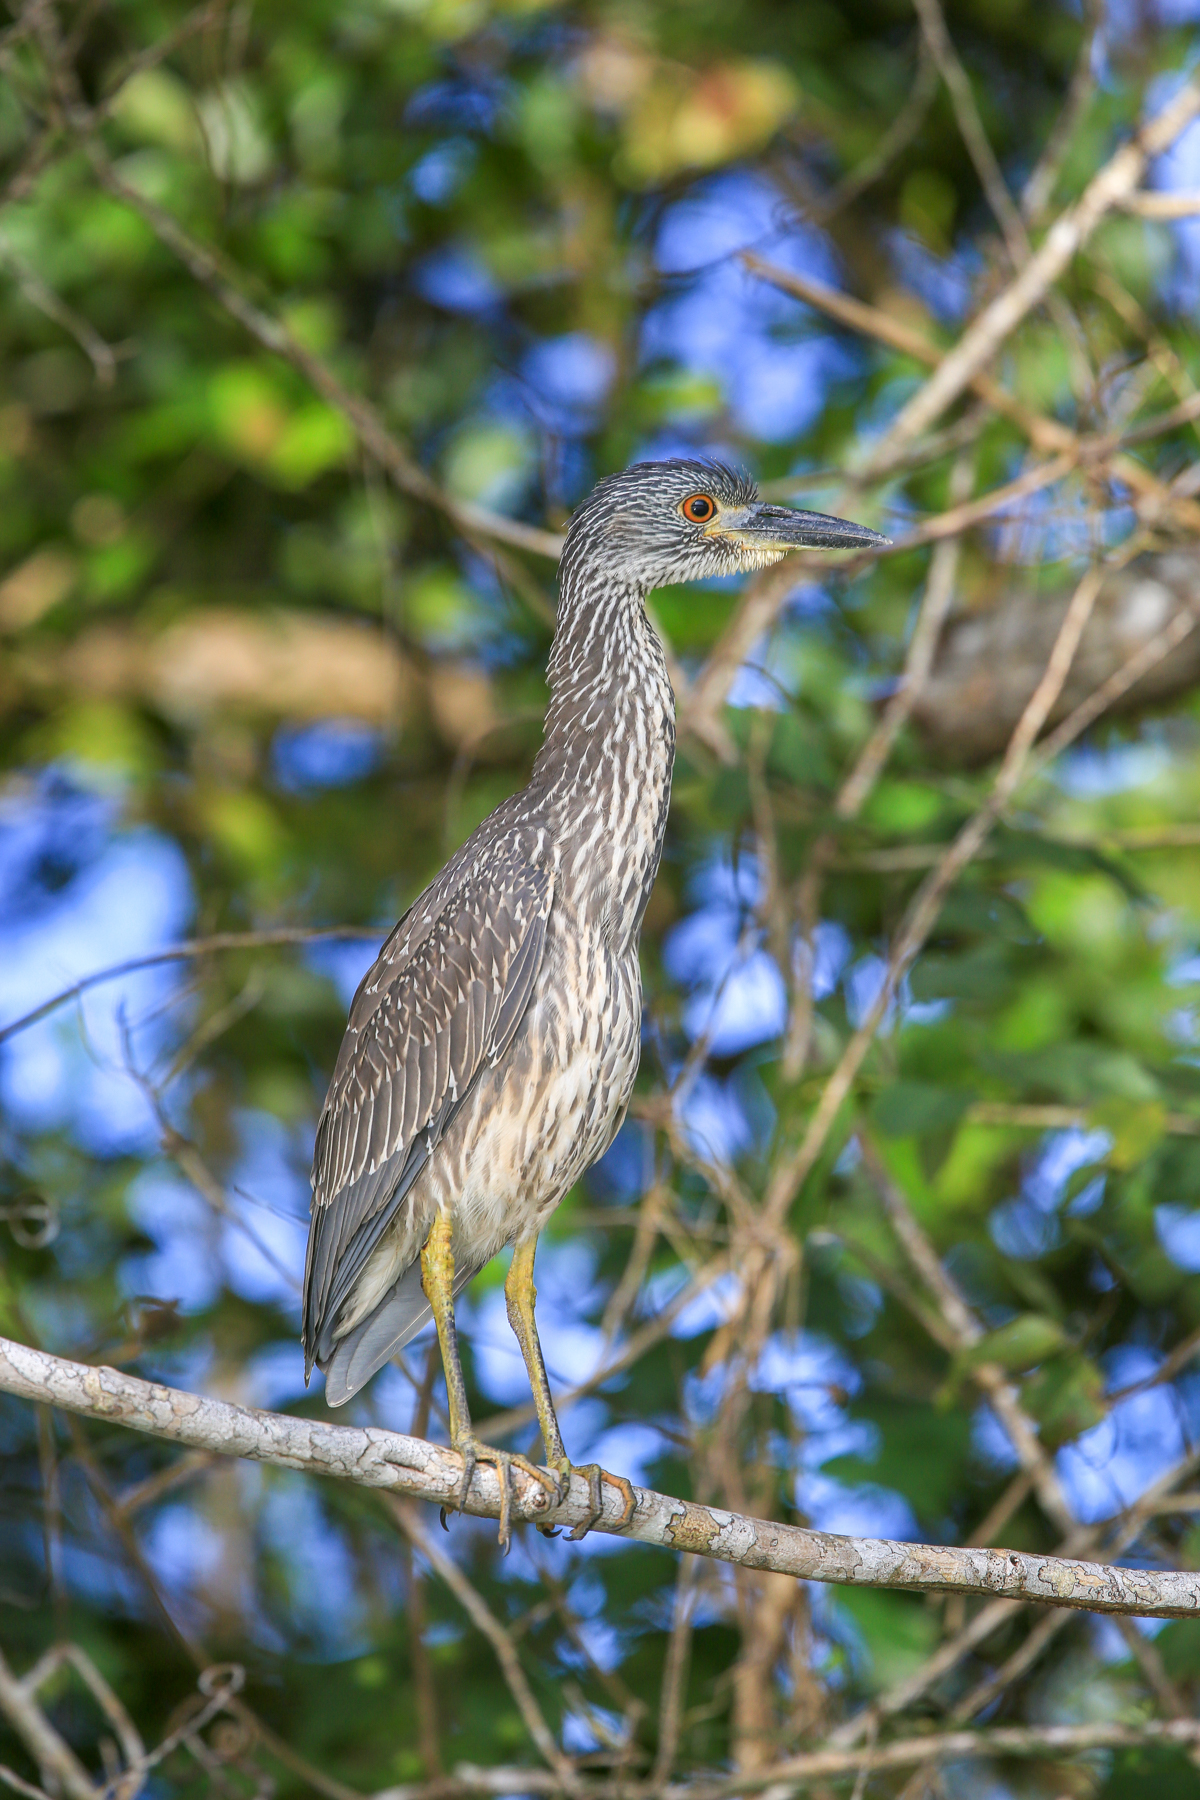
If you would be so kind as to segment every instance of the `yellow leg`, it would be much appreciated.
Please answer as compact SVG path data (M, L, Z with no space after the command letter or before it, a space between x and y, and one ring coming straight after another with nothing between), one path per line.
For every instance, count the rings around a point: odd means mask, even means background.
M452 1243L452 1226L448 1215L439 1212L421 1253L422 1286L433 1310L446 1380L451 1439L455 1446L471 1429L465 1384L458 1349L453 1297L455 1267Z
M477 1462L486 1461L496 1465L500 1479L501 1509L498 1540L507 1551L511 1539L512 1467L519 1467L541 1483L557 1500L559 1487L553 1477L526 1458L498 1450L478 1442L472 1429L458 1346L453 1300L455 1267L452 1240L452 1225L449 1215L440 1211L421 1252L422 1286L433 1310L446 1381L452 1447L463 1456L464 1471L456 1508L463 1511Z
M572 1539L581 1539L602 1515L601 1482L607 1482L619 1491L625 1506L621 1526L631 1522L637 1501L630 1483L625 1477L617 1476L595 1464L574 1467L566 1455L556 1414L535 1321L536 1289L534 1282L535 1239L516 1245L504 1287L509 1321L520 1347L526 1365L548 1465L569 1481L572 1473L579 1473L588 1481L591 1511L589 1517L569 1534Z

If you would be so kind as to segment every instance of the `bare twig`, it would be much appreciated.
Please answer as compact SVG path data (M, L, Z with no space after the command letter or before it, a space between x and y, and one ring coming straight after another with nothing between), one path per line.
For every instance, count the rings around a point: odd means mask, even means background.
M1151 220L1168 221L1193 217L1200 213L1200 194L1138 191L1125 196L1120 203L1120 210Z
M916 69L911 90L904 104L884 132L875 148L859 165L840 180L825 200L813 208L820 220L825 222L850 205L882 177L917 135L928 113L937 89L937 71L923 36L918 39Z
M662 1676L658 1724L658 1738L654 1767L655 1778L663 1782L669 1779L678 1753L691 1650L693 1601L698 1565L695 1558L686 1556L681 1558L677 1569L672 1622Z
M189 234L167 210L125 182L112 165L94 133L89 115L73 108L71 118L100 186L139 214L154 233L188 271L263 348L288 360L309 382L316 392L346 419L362 444L402 491L439 509L465 534L489 538L556 559L563 543L560 536L452 498L437 486L390 433L376 409L365 397L351 393L326 363L277 318L248 298L242 290L243 281L218 254Z
M978 175L989 205L1003 234L1013 265L1019 269L1030 255L1030 246L1024 222L1010 194L982 122L968 76L954 49L938 0L914 0L923 35L949 94L959 130Z
M907 1709L1020 1610L1020 1602L1000 1599L983 1606L953 1639L941 1645L932 1657L835 1730L827 1741L832 1745L846 1745L860 1741L874 1716L894 1716ZM1102 1526L1076 1527L1058 1548L1057 1555L1082 1555L1102 1545L1105 1556L1119 1556L1138 1539L1147 1520L1163 1509L1170 1494L1192 1473L1200 1456L1193 1451L1161 1476L1126 1513Z
M0 1710L18 1735L42 1774L43 1782L71 1800L96 1800L96 1786L78 1758L46 1718L36 1699L37 1682L14 1676L0 1651Z
M1040 744L1030 764L1030 773L1034 774L1051 763L1057 755L1114 705L1152 669L1174 650L1195 630L1198 620L1195 611L1185 610L1175 615L1165 628L1146 643L1118 670L1067 716Z
M386 1499L392 1516L467 1612L473 1623L492 1646L506 1683L530 1735L549 1768L556 1773L565 1791L571 1792L577 1783L574 1768L551 1733L526 1677L510 1634L500 1623L455 1562L433 1541L412 1505L390 1494Z
M969 1351L979 1344L985 1333L950 1274L942 1264L902 1190L889 1171L868 1132L860 1128L859 1137L865 1163L879 1193L893 1230L909 1259L937 1303L959 1351ZM1076 1525L1054 1465L1040 1442L1036 1425L1022 1406L1016 1389L1001 1367L993 1363L972 1363L970 1371L973 1380L986 1394L1013 1445L1022 1466L1032 1479L1044 1511L1060 1531L1068 1534Z
M21 292L29 302L71 336L90 359L99 385L108 389L115 384L118 354L86 319L65 302L45 283L37 272L15 249L4 232L0 230L0 259L10 270Z
M1158 1647L1140 1631L1134 1621L1123 1618L1116 1621L1117 1628L1138 1664L1149 1687L1157 1702L1170 1717L1185 1718L1190 1716L1188 1706L1176 1685L1170 1678Z
M972 1104L965 1116L971 1123L1012 1127L1042 1131L1052 1130L1087 1129L1090 1123L1087 1108L1048 1104L1012 1104L1000 1102L982 1101ZM1200 1119L1184 1114L1169 1113L1162 1116L1162 1127L1165 1133L1190 1136L1200 1135Z
M1103 10L1096 0L1086 0L1084 7L1084 31L1067 96L1040 156L1026 182L1020 198L1022 216L1031 227L1039 225L1053 198L1054 190L1077 128L1095 88L1094 55L1095 37L1103 16Z
M45 1790L26 1781L6 1765L0 1763L0 1782L28 1800L52 1800L52 1796L48 1795Z
M1069 1615L1053 1612L1038 1618L1020 1645L997 1669L977 1683L953 1708L951 1719L956 1723L964 1723L982 1711L1031 1668L1069 1619Z
M1041 452L1068 453L1092 474L1107 470L1155 510L1174 514L1192 530L1200 524L1200 512L1186 508L1187 496L1179 495L1136 459L1124 453L1129 448L1167 433L1195 417L1190 400L1123 432L1081 436L1059 420L1035 410L1010 393L987 370L977 370L966 384L986 406L1022 431ZM740 260L759 277L854 329L936 370L949 353L909 324L816 279L782 268L747 250ZM846 484L851 490L892 475L903 446L877 447L869 468L849 476ZM895 548L910 548L911 539L903 539Z
M848 820L857 816L880 775L895 742L919 698L932 665L940 632L954 597L961 541L957 535L941 539L933 551L925 592L899 684L836 797L834 807L837 817ZM949 492L951 510L967 501L972 475L973 459L963 451L952 468Z
M1200 83L1186 83L1168 105L1122 146L1092 180L1079 200L1059 216L1034 254L1025 263L1012 283L985 308L924 386L906 404L885 435L884 442L873 447L859 472L866 473L885 448L889 452L925 432L988 363L1018 324L1038 305L1108 212L1134 192L1150 160L1168 148L1200 110Z
M8 1040L94 987L139 971L176 962L196 960L210 954L323 941L360 941L382 936L385 928L374 926L338 926L334 927L284 927L245 932L225 932L175 944L101 969L61 990L28 1012L0 1028L0 1044Z
M862 1024L856 1029L827 1083L796 1153L778 1163L769 1183L763 1209L770 1220L779 1222L818 1159L870 1046L903 979L935 923L947 893L981 847L996 820L1021 782L1030 750L1063 685L1105 572L1096 565L1080 581L1064 618L1044 675L1023 713L986 802L960 832L920 888L897 935L879 991Z
M701 1780L661 1785L622 1777L620 1781L580 1783L580 1792L599 1800L727 1800L744 1792L770 1790L777 1784L787 1793L802 1784L855 1773L866 1763L872 1774L914 1767L920 1764L993 1757L1048 1757L1056 1760L1085 1750L1131 1748L1159 1744L1186 1748L1200 1741L1200 1721L1150 1720L1140 1724L1099 1721L1076 1725L1014 1726L920 1735L861 1750L820 1749L781 1760L754 1774L738 1774L721 1781ZM416 1785L383 1789L373 1800L437 1800L456 1800L459 1795L515 1795L525 1792L552 1793L557 1777L536 1769L460 1765L453 1780L438 1784L435 1791Z

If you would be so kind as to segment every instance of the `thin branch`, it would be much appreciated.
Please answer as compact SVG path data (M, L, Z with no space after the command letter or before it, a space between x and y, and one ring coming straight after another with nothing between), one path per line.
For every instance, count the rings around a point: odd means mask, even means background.
M175 1618L155 1574L132 1527L129 1516L110 1489L106 1477L90 1447L79 1417L71 1417L69 1423L76 1457L99 1504L161 1620L167 1634L199 1672L202 1688L206 1672L215 1666L205 1646ZM253 1732L264 1749L327 1800L361 1800L357 1792L312 1765L253 1711L235 1689L224 1703L227 1709ZM187 1741L192 1749L199 1740L192 1735Z
M36 271L15 249L4 232L0 231L0 259L10 270L20 291L30 303L70 335L92 362L97 382L103 387L112 388L116 378L118 354L84 317L78 313L47 285Z
M733 753L719 715L736 673L756 641L773 624L784 601L800 585L807 570L821 567L828 573L828 556L823 564L811 563L801 554L790 557L750 585L737 612L726 627L696 680L678 698L681 728L697 736L728 763ZM1082 441L1075 439L1072 448L1033 465L1017 477L972 500L960 502L920 523L915 529L870 552L846 558L842 565L850 575L868 562L894 556L957 536L1069 475L1082 455Z
M355 941L382 937L387 928L378 926L340 926L336 927L284 927L245 932L225 932L183 942L98 970L63 989L28 1012L0 1028L0 1045L94 987L142 970L175 962L195 960L209 954L320 941Z
M807 1579L850 1585L970 1593L1137 1616L1190 1617L1200 1612L1200 1572L1148 1571L1000 1550L930 1545L841 1536L751 1518L637 1488L634 1518L622 1527L623 1501L605 1489L603 1513L593 1528L606 1534ZM462 1458L452 1450L377 1428L361 1429L252 1410L153 1383L111 1369L80 1365L0 1337L0 1390L135 1429L165 1441L328 1476L444 1506L454 1505L462 1482ZM576 1474L563 1503L554 1510L543 1485L516 1471L513 1516L519 1520L575 1526L593 1516L587 1479ZM492 1466L476 1468L464 1510L476 1517L500 1518L501 1484Z
M1010 1482L966 1540L970 1544L983 1546L995 1543L1000 1533L1022 1505L1032 1490L1032 1481L1030 1475L1022 1469L1015 1474Z
M1167 107L1123 144L1089 184L1081 198L1058 217L1041 244L1010 285L985 308L924 386L912 397L868 456L861 472L868 472L877 458L925 432L989 362L1015 328L1039 304L1106 215L1134 192L1152 158L1167 150L1200 110L1200 83L1192 81L1184 85Z
M949 94L959 129L993 214L1003 234L1013 265L1019 269L1028 258L1031 248L1023 219L1008 189L982 122L968 76L954 49L938 0L913 0L923 35Z
M1096 34L1103 20L1103 7L1095 0L1084 0L1084 31L1068 93L1043 150L1026 182L1020 198L1021 215L1030 226L1039 225L1052 200L1055 188L1078 124L1095 90L1094 51Z
M1190 1716L1189 1708L1168 1673L1160 1651L1153 1641L1144 1635L1132 1620L1122 1618L1114 1622L1142 1671L1147 1684L1159 1705L1170 1717L1183 1718Z
M143 1754L139 1761L131 1765L128 1775L108 1784L104 1792L104 1800L131 1800L129 1784L133 1779L141 1786L141 1777L162 1763L183 1743L194 1744L198 1734L222 1711L236 1712L235 1699L244 1685L245 1673L241 1665L230 1663L210 1666L199 1673L198 1686L206 1703L195 1710L151 1752Z
M1170 1382L1200 1354L1200 1327L1186 1336L1172 1351L1152 1374L1112 1392L1109 1397L1109 1406L1114 1406L1123 1401Z
M763 1209L770 1221L780 1222L819 1157L865 1057L901 983L934 926L948 892L976 854L1020 784L1032 745L1061 691L1106 571L1096 564L1080 580L1065 615L1045 671L1014 732L987 801L959 833L917 892L894 942L883 982L865 1019L851 1037L825 1087L798 1149L779 1164L769 1182Z
M848 820L858 816L886 763L898 735L909 718L929 676L941 631L954 597L962 539L957 535L940 540L932 554L925 592L897 691L893 694L835 800L834 811L839 818ZM964 450L952 467L949 492L951 507L962 505L968 498L973 472L973 458Z
M1200 527L1200 511L1180 510L1189 497L1177 493L1125 450L1163 435L1197 417L1190 399L1119 434L1080 435L1051 415L1039 413L1012 394L983 369L972 375L967 385L986 405L1018 428L1040 452L1070 453L1091 471L1107 467L1109 473L1157 509L1173 513L1192 530ZM742 264L762 279L847 326L936 370L949 353L929 337L873 306L813 278L781 267L749 251L741 253ZM894 447L885 454L877 449L869 468L852 473L847 485L851 488L863 487L893 474L900 451ZM908 539L897 547L911 547Z
M569 1793L576 1787L576 1773L549 1728L533 1694L509 1632L499 1622L454 1560L445 1554L424 1527L411 1503L390 1495L386 1499L393 1518L462 1605L475 1626L490 1642L506 1683L530 1735L549 1768L556 1773L564 1789Z
M1193 217L1200 213L1200 193L1164 193L1139 191L1128 195L1120 202L1120 210L1151 220L1168 221Z
M41 1771L44 1782L69 1800L96 1800L96 1787L82 1763L46 1718L35 1698L36 1683L13 1675L4 1657L0 1651L0 1709Z
M1053 1130L1088 1129L1090 1123L1087 1109L1068 1105L1016 1104L980 1100L969 1107L965 1116L970 1123L1044 1131ZM1162 1130L1168 1134L1192 1136L1200 1135L1200 1119L1186 1114L1169 1113L1162 1117Z
M0 1763L0 1782L28 1800L52 1800L45 1790L25 1781L6 1765Z
M843 1746L860 1741L874 1717L891 1717L903 1711L928 1692L980 1644L1021 1610L1021 1603L999 1599L982 1608L952 1640L941 1645L928 1660L831 1733L828 1744ZM1055 1554L1070 1557L1099 1549L1110 1558L1124 1553L1139 1537L1147 1520L1164 1510L1167 1496L1191 1475L1200 1457L1200 1452L1191 1452L1159 1478L1125 1514L1100 1526L1076 1527Z
M937 71L923 36L918 39L916 70L911 90L903 106L887 128L875 148L859 165L840 180L826 199L813 209L816 215L823 224L856 200L883 175L914 139L925 120L937 90Z
M868 1131L858 1133L864 1162L878 1191L896 1237L936 1303L959 1352L973 1350L986 1334L913 1212L907 1198L882 1159ZM971 1377L985 1393L1010 1440L1022 1466L1033 1481L1043 1510L1061 1532L1069 1532L1076 1524L1054 1465L1041 1443L1035 1423L1022 1406L1016 1388L1001 1367L993 1362L972 1364Z
M677 1567L672 1625L668 1641L661 1684L658 1726L658 1739L653 1774L660 1781L667 1781L675 1764L680 1739L691 1651L693 1604L698 1563L694 1557L682 1557Z
M998 1757L1047 1757L1055 1760L1084 1751L1160 1745L1187 1748L1200 1742L1200 1720L1148 1720L1136 1725L1107 1721L1070 1725L1020 1726L920 1735L857 1750L820 1749L779 1761L758 1772L733 1774L726 1780L663 1784L630 1780L581 1782L579 1791L596 1800L726 1800L749 1791L760 1792L785 1783L784 1793L804 1783L853 1774L866 1765L870 1773L882 1773L926 1763ZM451 1781L397 1786L377 1792L373 1800L457 1800L456 1796L554 1793L557 1776L528 1768L460 1766Z
M1193 394L1174 407L1153 416L1139 425L1132 426L1122 434L1121 443L1127 446L1136 445L1164 435L1186 424L1193 423L1200 417L1200 394Z
M812 276L783 267L750 250L740 252L739 260L746 269L772 285L826 314L847 328L873 338L900 353L930 366L936 366L945 351L903 319L887 313Z
M64 1665L72 1666L99 1706L112 1727L127 1765L126 1777L121 1781L125 1800L131 1800L128 1780L146 1760L146 1750L141 1737L123 1704L82 1647L72 1642L66 1642L52 1647L22 1679L25 1689L32 1693Z
M209 3L194 9L170 32L133 56L121 66L116 78L106 88L104 96L93 112L93 123L97 124L107 118L130 82L139 75L157 67L192 37L203 33L219 20L228 9L228 0L209 0Z
M172 214L123 180L110 162L94 132L89 114L73 107L70 118L101 186L137 213L201 286L264 348L290 362L329 405L346 419L362 444L402 491L441 510L464 534L491 538L556 560L562 548L562 536L508 518L471 503L457 501L438 487L388 430L380 414L366 398L352 393L323 361L284 324L242 293L239 279L218 254L190 235Z
M1154 667L1172 653L1196 628L1198 620L1195 612L1184 608L1163 629L1148 641L1055 728L1040 745L1030 764L1031 776L1046 767L1099 717L1112 707Z
M1181 823L1173 826L1139 828L1083 838L1056 837L1041 833L1040 841L1057 848L1072 850L1091 850L1102 854L1148 852L1177 848L1200 848L1200 824ZM909 873L935 865L945 852L945 843L916 843L834 856L830 866L841 869L890 874ZM981 859L995 854L994 848L984 845L977 854ZM1166 1129L1192 1131L1193 1121L1181 1125L1171 1124ZM1073 1109L1050 1108L1044 1110L1068 1112ZM1169 1115L1174 1120L1184 1115Z
M982 1711L1031 1668L1069 1620L1070 1614L1052 1612L1037 1619L1020 1645L993 1671L982 1679L954 1707L950 1716L953 1723L964 1723Z
M130 1486L114 1499L115 1512L126 1520L145 1507L152 1505L214 1467L213 1458L206 1453L194 1452L171 1463L144 1480Z

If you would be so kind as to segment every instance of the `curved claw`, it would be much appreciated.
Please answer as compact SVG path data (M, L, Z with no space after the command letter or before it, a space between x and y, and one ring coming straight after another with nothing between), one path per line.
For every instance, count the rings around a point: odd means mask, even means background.
M540 1483L550 1493L552 1502L556 1505L562 1497L559 1477L555 1472L537 1465L525 1456L496 1449L473 1438L464 1437L454 1446L463 1457L464 1473L455 1507L463 1512L475 1470L480 1462L490 1463L497 1468L500 1488L500 1514L498 1530L498 1542L507 1554L511 1547L511 1518L513 1494L512 1471L515 1466Z
M620 1493L623 1501L622 1516L614 1529L624 1530L632 1521L636 1507L636 1499L632 1485L626 1477L615 1474L594 1463L587 1465L568 1465L567 1474L579 1474L587 1480L589 1491L589 1510L587 1518L567 1534L569 1541L580 1541L603 1517L602 1483L606 1482Z
M460 1513L465 1511L466 1502L477 1464L480 1447L475 1444L473 1440L467 1440L457 1446L463 1458L463 1475L455 1507Z

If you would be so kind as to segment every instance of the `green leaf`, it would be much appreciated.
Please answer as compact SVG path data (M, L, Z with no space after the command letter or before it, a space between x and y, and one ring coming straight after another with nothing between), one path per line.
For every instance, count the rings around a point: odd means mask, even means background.
M1088 1123L1109 1133L1113 1141L1108 1160L1116 1169L1131 1169L1144 1160L1162 1139L1166 1128L1166 1109L1158 1100L1136 1101L1113 1097L1100 1102L1088 1109Z
M853 1418L869 1420L878 1430L879 1448L874 1459L853 1455L832 1459L823 1467L839 1480L874 1483L905 1495L925 1529L943 1525L966 1476L971 1447L971 1419L965 1410L945 1410L892 1395L874 1394L851 1409Z
M917 1137L954 1127L972 1102L974 1095L966 1089L942 1087L914 1081L898 1081L882 1089L873 1102L870 1115L879 1131L890 1137Z
M995 1002L1010 995L1012 987L1012 961L1004 946L995 942L980 944L958 956L926 955L919 960L912 972L911 989L914 999L921 1001L949 998L988 1002Z
M1054 1357L1022 1385L1022 1402L1041 1427L1040 1435L1045 1446L1052 1450L1089 1430L1107 1415L1102 1372L1082 1354Z
M1106 1782L1097 1792L1097 1800L1156 1800L1200 1800L1200 1775L1183 1750L1155 1746L1118 1751L1114 1756L1112 1770Z
M872 1691L879 1692L913 1674L935 1648L939 1634L936 1616L917 1596L860 1588L847 1587L838 1591L837 1605L851 1617L862 1636L870 1661L869 1683Z
M1053 1319L1042 1314L1025 1313L986 1335L957 1359L964 1368L972 1368L987 1363L995 1363L1012 1372L1031 1368L1063 1349L1068 1340L1062 1327Z

